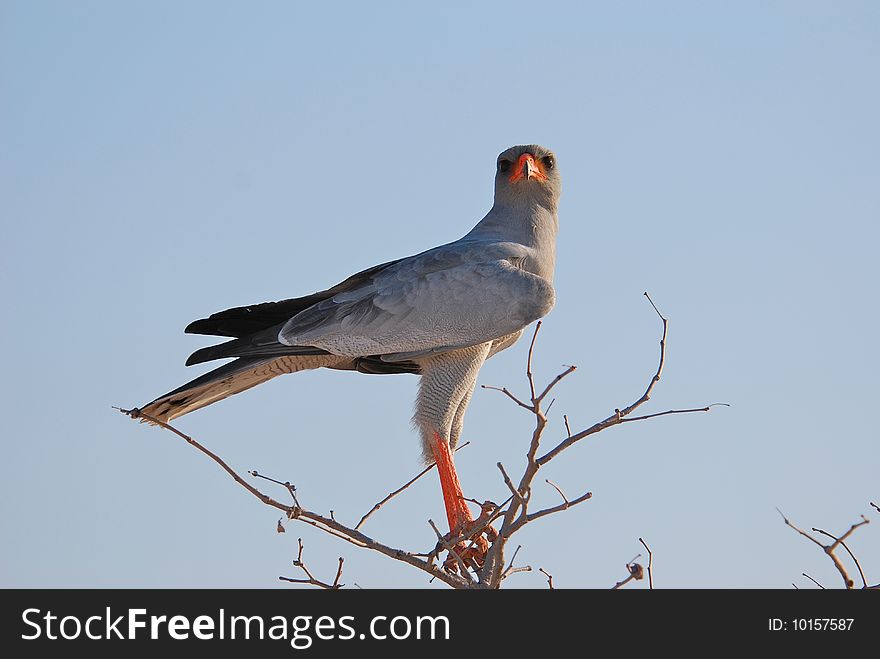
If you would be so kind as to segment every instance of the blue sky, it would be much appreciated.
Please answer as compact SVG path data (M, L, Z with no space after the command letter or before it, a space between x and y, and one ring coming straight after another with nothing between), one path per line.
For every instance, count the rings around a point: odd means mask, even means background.
M781 523L776 506L803 526L841 532L878 501L876 405L880 188L880 8L870 2L452 3L429 7L408 3L0 2L0 204L4 346L0 586L273 586L287 573L301 534L312 570L332 576L338 556L346 556L345 583L427 588L423 575L296 525L276 535L276 517L175 436L128 421L110 407L142 404L201 372L182 364L205 340L181 333L188 321L227 307L312 293L368 266L459 238L490 208L495 156L513 143L541 143L556 151L564 182L556 276L557 306L544 322L535 371L545 380L572 362L580 369L559 387L547 439L562 437L562 413L581 429L640 396L656 364L660 324L641 294L647 289L670 321L668 367L646 412L724 401L732 407L614 428L576 447L542 473L573 495L589 488L595 497L577 509L525 529L518 561L546 568L560 587L611 587L646 538L655 552L655 583L667 587L809 586L804 570L828 586L839 585L831 561ZM353 521L420 468L418 439L410 424L416 378L317 372L288 376L178 420L179 425L243 470L254 469L297 483L304 505ZM495 393L478 389L468 414L458 466L466 493L480 499L506 496L495 462L520 470L532 427L528 416ZM427 518L444 519L438 483L426 477L368 523L372 535L418 551L434 546ZM524 390L525 341L486 363L479 382ZM873 582L880 570L880 527L859 529L851 544ZM513 585L542 587L538 573L519 575ZM537 500L556 503L556 493L539 481Z

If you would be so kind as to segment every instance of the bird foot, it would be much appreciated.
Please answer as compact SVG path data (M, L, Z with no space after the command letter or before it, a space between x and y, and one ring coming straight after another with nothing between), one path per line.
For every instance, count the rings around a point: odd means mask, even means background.
M489 522L490 517L497 509L497 505L490 501L485 501L481 507L481 513L476 520L462 519L444 539L447 546L454 542L443 565L443 569L448 572L463 575L467 568L477 573L484 566L486 557L491 546L498 537L498 532Z

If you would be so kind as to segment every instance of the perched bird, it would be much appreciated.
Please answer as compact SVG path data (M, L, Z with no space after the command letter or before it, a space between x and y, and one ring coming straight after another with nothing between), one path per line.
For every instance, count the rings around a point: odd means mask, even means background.
M229 357L236 359L141 407L140 412L166 422L281 375L322 367L374 374L412 373L421 375L414 415L426 461L436 461L450 529L454 534L464 531L473 520L453 464L453 451L461 433L464 416L483 361L516 342L525 327L550 311L555 301L553 281L561 181L554 154L542 146L530 145L510 147L499 155L496 166L494 204L482 220L461 239L412 256L369 268L326 290L304 297L228 309L189 324L187 333L233 337L230 341L195 351L186 362L187 366Z

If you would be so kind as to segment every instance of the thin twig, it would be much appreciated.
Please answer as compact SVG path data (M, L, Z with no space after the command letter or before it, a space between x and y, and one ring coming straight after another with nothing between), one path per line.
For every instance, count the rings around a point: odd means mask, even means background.
M178 430L172 426L150 415L141 412L137 408L126 410L120 408L120 411L134 419L142 418L172 432L209 457L215 462L240 485L265 504L275 507L281 510L287 511L291 508L262 493L237 474L225 461L191 437Z
M645 548L648 555L648 564L647 569L649 584L649 589L653 589L652 566L652 557L653 555L651 550L644 540L640 536L639 541L643 546Z
M501 472L505 483L511 492L513 497L522 503L524 500L522 495L514 486L502 463L498 461L497 466Z
M542 325L542 321L538 320L532 337L528 353L527 362L527 368L526 372L530 387L531 398L533 405L536 403L534 378L533 377L532 367L533 353L538 333Z
M343 569L344 560L343 556L339 558L339 563L337 571L333 584L333 588L341 588L340 581Z
M548 586L550 590L554 589L553 581L553 577L546 571L541 567L539 567L539 571L545 575L547 577L548 581Z
M285 487L288 491L297 507L299 507L299 503L296 496L296 487L288 481L282 482L279 480L260 474L255 469L248 472L251 476L269 481Z
M501 579L503 580L514 574L524 572L530 572L533 568L527 565L522 567L514 568L514 562L522 546L518 545L513 555L507 568L502 572Z
M719 406L725 406L730 407L730 404L726 403L715 403L699 408L676 409L634 417L629 417L621 418L620 423L624 423L644 420L668 415L701 412L708 412L712 407Z
M777 507L776 509L782 517L784 521L784 523L806 538L820 547L824 550L825 546L819 541L814 538L806 532L802 530L796 526L783 514L781 510Z
M498 391L506 395L518 405L523 408L529 411L533 410L532 406L525 403L518 398L513 394L505 387L499 387L488 385L483 384L480 388L491 390Z
M309 584L325 589L338 589L345 585L339 583L342 572L344 559L340 556L336 576L332 584L327 583L315 578L304 562L302 557L304 546L301 538L298 538L298 556L293 562L294 566L298 567L304 571L307 577L306 579L297 579L283 576L279 576L279 580L292 583Z
M568 500L566 496L560 487L552 481L548 479L545 479L545 482L553 487L558 492L565 503L570 505Z
M392 492L380 501L374 505L372 509L363 516L354 528L358 530L372 514L380 509L386 503L412 485L436 466L435 461L428 465L418 474L402 486ZM469 441L455 448L456 453L471 443Z
M556 385L563 379L575 371L577 367L573 365L569 365L564 371L559 374L550 382L539 396L534 399L535 404L539 404Z
M512 557L510 562L509 567L512 567L518 554L522 547L522 545L518 545Z
M821 589L825 589L825 587L812 577L806 573L805 572L801 575L807 578L814 583Z
M538 512L528 514L524 521L527 522L531 522L547 515L566 510L592 498L592 492L588 492L575 499L570 501L566 501L556 506L538 511Z

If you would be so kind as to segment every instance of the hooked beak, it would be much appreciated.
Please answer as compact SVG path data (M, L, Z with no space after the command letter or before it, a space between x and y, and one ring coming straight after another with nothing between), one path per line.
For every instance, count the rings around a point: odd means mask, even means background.
M539 163L537 163L533 155L529 153L524 153L519 158L514 168L514 172L509 178L509 182L515 182L524 179L529 179L546 180L547 176L541 170Z

